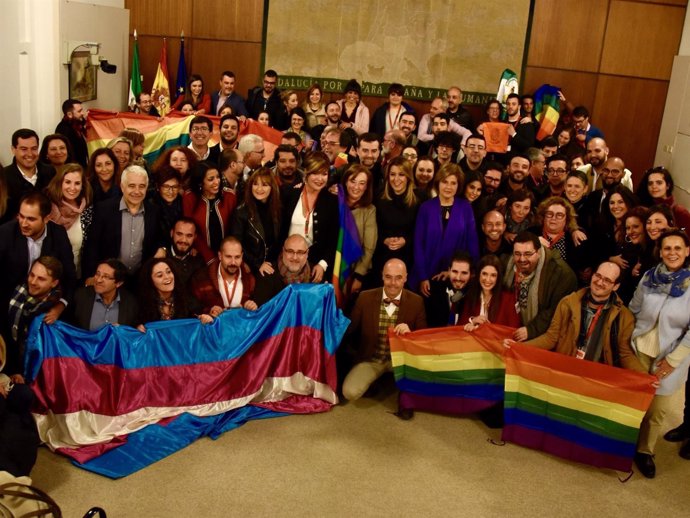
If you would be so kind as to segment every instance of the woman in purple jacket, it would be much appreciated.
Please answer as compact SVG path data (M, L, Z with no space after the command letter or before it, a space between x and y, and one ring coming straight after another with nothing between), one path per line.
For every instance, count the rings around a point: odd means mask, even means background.
M464 175L457 164L450 163L442 166L436 175L435 186L438 196L423 203L420 208L416 222L414 242L414 266L409 285L426 297L430 295L430 280L445 280L450 260L457 251L467 251L475 261L479 258L477 233L472 207L468 201L455 195L463 192Z

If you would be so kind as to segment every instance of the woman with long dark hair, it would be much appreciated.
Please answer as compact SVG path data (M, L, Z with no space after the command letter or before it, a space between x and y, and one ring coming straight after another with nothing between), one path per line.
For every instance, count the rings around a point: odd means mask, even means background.
M65 164L74 162L74 157L71 145L69 141L64 135L58 134L52 134L44 137L39 155L39 160L44 163L51 165L57 169Z
M202 77L197 74L192 74L188 79L184 94L178 96L172 107L173 110L179 110L185 103L192 103L194 115L201 115L211 112L211 100L210 95L204 92L204 86Z
M230 219L236 206L236 197L234 192L222 188L220 174L216 165L205 161L199 163L191 175L189 189L184 193L182 202L184 216L193 220L197 226L197 233L194 246L207 264L216 257L221 242L225 236L229 234Z
M280 192L274 175L270 169L262 167L251 174L244 189L243 202L235 212L231 227L230 234L234 236L241 242L243 251L243 261L248 264L255 276L272 274L281 246L279 239L281 212Z
M667 205L671 210L676 226L685 230L686 234L690 235L690 211L682 205L676 203L673 196L674 182L670 172L665 167L656 167L646 171L640 181L638 189L636 192L642 205L648 206L657 205Z
M120 183L120 174L121 172L117 158L112 150L108 148L99 148L91 154L88 166L88 180L92 188L94 205L111 198L121 196Z

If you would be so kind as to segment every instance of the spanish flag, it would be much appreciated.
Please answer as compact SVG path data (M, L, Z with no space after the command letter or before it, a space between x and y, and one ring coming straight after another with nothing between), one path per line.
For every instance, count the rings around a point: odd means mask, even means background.
M167 61L167 42L164 37L160 59L153 85L151 94L154 106L156 107L161 117L164 116L171 110L171 104L169 88Z

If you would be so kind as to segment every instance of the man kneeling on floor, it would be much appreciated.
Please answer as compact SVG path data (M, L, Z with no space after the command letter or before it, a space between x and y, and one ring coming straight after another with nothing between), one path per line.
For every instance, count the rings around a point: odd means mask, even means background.
M407 270L405 265L400 259L391 259L383 266L383 287L362 292L356 302L351 315L351 323L348 329L349 342L358 348L354 353L357 362L344 379L342 388L343 396L348 400L355 400L361 397L374 382L385 373L392 371L391 357L388 339L388 329L393 326L395 334L404 334L426 327L426 317L422 297L403 288L407 278Z

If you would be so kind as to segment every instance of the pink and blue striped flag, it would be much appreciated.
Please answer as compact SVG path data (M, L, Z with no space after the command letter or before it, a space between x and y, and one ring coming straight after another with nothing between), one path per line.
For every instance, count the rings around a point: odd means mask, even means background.
M70 457L81 467L114 478L126 476L176 451L204 435L214 437L249 420L288 414L322 412L337 403L335 353L349 322L336 307L332 289L329 285L294 284L253 313L242 309L226 311L211 324L203 325L195 319L148 323L146 334L126 326L107 325L92 333L58 322L49 326L35 318L27 347L27 378L31 379L37 402L34 413L41 439L52 449Z

